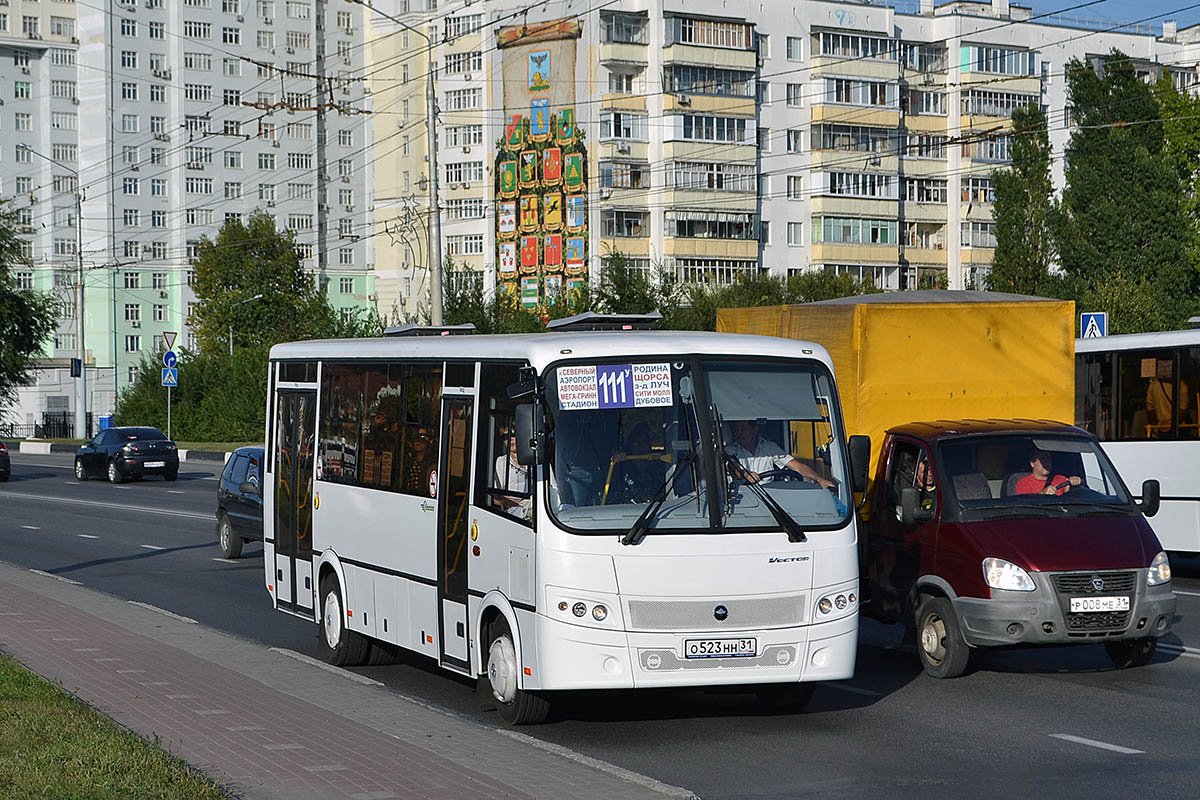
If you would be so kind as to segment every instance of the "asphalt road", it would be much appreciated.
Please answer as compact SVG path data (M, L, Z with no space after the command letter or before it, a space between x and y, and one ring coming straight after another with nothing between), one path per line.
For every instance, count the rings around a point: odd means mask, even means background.
M1012 797L1098 798L1137 796L1191 799L1200 791L1200 558L1174 563L1180 618L1152 665L1139 669L1115 671L1101 646L986 651L975 657L970 674L949 682L923 676L911 647L902 646L900 629L863 620L857 673L853 681L822 685L806 713L765 712L750 695L691 692L575 694L564 699L551 723L522 731L696 792L701 798ZM13 455L13 480L0 486L0 559L65 577L133 601L148 603L242 637L316 656L316 626L271 610L263 583L261 546L249 544L239 561L220 559L214 529L215 468L185 463L176 484L154 479L115 486L100 481L74 482L68 456ZM479 712L473 686L418 658L394 665L357 670L405 693L497 725L494 713Z

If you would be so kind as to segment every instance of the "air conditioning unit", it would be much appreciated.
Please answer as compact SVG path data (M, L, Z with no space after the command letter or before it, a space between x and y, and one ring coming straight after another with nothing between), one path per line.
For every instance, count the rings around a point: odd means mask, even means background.
M160 299L161 298L167 298L168 296L168 292L164 290L163 290L159 292Z
M343 59L344 64L348 66L351 65L351 59L347 57Z
M472 151L471 150L470 146L463 146L462 151L464 154L468 154Z
M73 97L72 99L72 103L77 106L80 104L79 98L77 97Z
M352 178L348 175L343 175L340 180L344 183L350 183Z
M449 182L447 186L447 188L452 190L457 188L458 184L454 182Z
M140 326L140 321L135 320L130 323L131 327L136 329L141 327Z
M22 74L26 75L30 75L31 71L29 67L22 67Z
M318 212L328 212L329 208L328 204L324 203L320 203L318 206Z
M272 146L276 148L280 148L281 144L279 140L272 140Z
M466 81L468 81L472 80L472 76L471 73L464 73L462 78Z
M71 43L74 44L78 45L79 41L78 37L72 36L71 39Z
M285 52L288 54L294 54L295 51L294 48L289 46L288 48L287 46Z
M273 19L269 17L267 17L263 19L263 23L267 25L269 25L273 24Z
M374 294L368 294L367 296L367 300L370 301L375 301L376 299L376 295Z
M275 201L267 201L266 204L267 207L271 208L275 207Z
M129 167L129 171L134 172L140 171L139 170L139 166L136 164L130 164Z
M347 213L352 213L354 210L354 205L350 204L348 204L344 206L344 208Z
M689 96L683 94L679 94L676 99L679 105L684 106L690 106L691 100Z
M362 90L364 95L370 95L372 94L372 90L369 86L363 85Z
M244 23L244 16L242 15L237 15L236 19L238 23Z
M934 75L926 73L922 77L921 84L925 86L930 86L934 84Z
M347 28L343 28L343 32L348 35L353 35L355 30L351 27L345 27Z
M621 142L617 144L617 152L623 154L629 154L631 151L631 146L627 143Z
M602 188L600 191L600 198L605 199L610 198L613 190L606 188Z

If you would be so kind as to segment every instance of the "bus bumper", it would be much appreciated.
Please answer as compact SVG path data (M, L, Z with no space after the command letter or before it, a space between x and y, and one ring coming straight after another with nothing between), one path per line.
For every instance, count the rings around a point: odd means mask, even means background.
M532 676L526 674L523 688L549 690L614 689L752 684L846 679L853 675L857 646L858 619L855 613L842 618L814 625L755 631L731 631L715 638L711 632L698 634L609 631L567 623L541 616L537 620L538 667ZM685 658L684 643L687 639L740 638L756 638L756 656L748 657Z

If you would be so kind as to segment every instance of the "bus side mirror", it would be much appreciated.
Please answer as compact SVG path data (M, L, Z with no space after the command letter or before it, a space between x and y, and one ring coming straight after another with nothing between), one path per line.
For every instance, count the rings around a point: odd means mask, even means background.
M544 459L545 441L545 433L540 414L536 413L538 409L534 403L522 403L515 406L515 435L517 439L517 460L520 465L525 466L533 465Z
M848 442L850 474L853 493L866 492L871 448L870 437L865 435L851 435Z
M906 487L901 490L900 498L901 514L901 522L908 527L923 522L931 521L933 514L928 510L918 508L920 493L916 487Z
M1160 485L1158 481L1153 479L1149 479L1144 481L1142 488L1142 500L1138 507L1146 517L1153 517L1159 509L1160 503Z

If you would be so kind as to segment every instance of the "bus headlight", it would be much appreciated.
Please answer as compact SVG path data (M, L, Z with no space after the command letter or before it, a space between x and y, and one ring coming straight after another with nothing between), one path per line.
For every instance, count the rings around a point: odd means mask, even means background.
M985 580L988 586L994 589L1029 592L1036 590L1036 585L1028 573L1023 569L1003 559L995 558L985 558L982 564Z
M1160 552L1154 558L1147 572L1146 582L1148 586L1155 586L1170 582L1172 578L1169 560L1165 552Z
M608 613L607 608L603 605L598 604L592 608L592 615L595 620L602 621L607 617Z
M572 613L577 617L583 617L586 612L586 603L578 602L573 605L572 609Z

